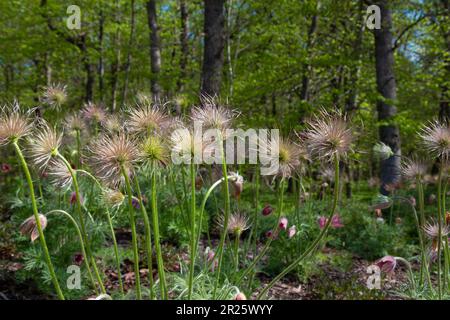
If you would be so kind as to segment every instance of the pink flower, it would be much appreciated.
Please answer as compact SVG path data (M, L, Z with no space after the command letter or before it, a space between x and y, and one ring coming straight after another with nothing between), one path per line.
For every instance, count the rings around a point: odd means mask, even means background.
M283 230L286 230L287 228L288 223L288 219L286 217L282 217L281 219L280 217L279 224L279 228Z
M324 228L326 224L328 219L323 216L320 216L318 220L319 228L322 229Z
M295 237L295 235L297 231L296 232L296 227L297 226L293 225L288 229L288 237L289 239L293 237L294 235Z
M331 228L337 229L335 228L340 228L344 227L339 215L338 214L334 214L331 220ZM328 221L328 219L323 216L320 216L318 220L319 228L322 229L324 228Z
M395 269L397 262L394 256L386 256L382 258L375 262L375 265L379 267L383 272L389 273L393 271Z
M235 296L234 300L247 300L246 296L241 292L240 292Z
M217 269L218 265L218 260L219 259L215 258L215 252L211 249L208 246L205 250L205 253L207 262L211 263L211 270L213 273L216 267Z
M267 216L271 214L273 212L273 208L268 204L262 209L262 214L263 216Z
M75 255L74 253L73 261L77 266L81 266L82 262L83 264L84 258L84 257L82 253L76 253Z
M265 234L267 238L270 238L274 240L277 238L277 234L275 234L272 230L268 230Z
M6 174L7 172L8 174L11 170L11 166L10 165L6 163L2 163L1 166L1 171Z
M339 215L337 214L335 215L333 215L331 223L332 228L340 228L344 227L344 226L341 220Z

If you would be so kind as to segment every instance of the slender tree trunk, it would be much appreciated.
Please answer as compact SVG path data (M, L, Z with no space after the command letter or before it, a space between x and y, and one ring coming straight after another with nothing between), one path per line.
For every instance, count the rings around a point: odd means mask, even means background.
M124 83L122 95L122 103L126 103L128 93L129 77L130 72L131 68L132 59L131 48L132 48L134 43L135 27L136 23L135 4L135 0L131 0L131 11L130 32L130 36L128 44L128 49L126 61L124 68L125 75L124 78Z
M98 80L99 98L102 103L104 100L104 58L103 56L104 52L103 48L104 28L104 24L105 20L104 16L103 11L104 10L100 9L99 14L99 33L98 37L99 47L99 52L98 71L97 69L98 76Z
M311 65L307 62L304 67L301 86L300 95L300 99L303 101L308 101L309 99L308 95L309 91L309 84L311 72ZM316 31L317 31L318 19L318 15L315 13L311 19L311 23L308 32L307 37L306 50L307 54L307 58L309 58L313 44ZM319 5L319 1L316 2L316 9Z
M52 69L48 52L45 53L44 63L45 81L46 85L49 86L52 84Z
M115 19L116 23L116 31L114 36L115 54L114 61L111 67L111 92L112 96L111 109L114 113L117 107L117 100L118 82L120 66L121 50L120 45L121 47L121 34L119 24L120 26L120 1L116 0L116 15Z
M219 95L220 93L223 63L224 35L224 0L204 0L204 31L205 35L204 40L204 50L202 71L201 94L211 96Z
M398 127L393 121L393 117L397 114L397 109L394 105L396 97L396 83L394 73L394 54L391 27L392 29L392 19L387 0L382 0L378 2L381 11L381 29L374 29L375 41L376 75L378 93L382 95L383 99L377 102L378 120L383 123L379 128L380 141L391 147L394 155L389 158L380 162L381 192L386 195L390 193L386 188L387 185L394 184L398 182L400 175L400 158L401 154L400 143L400 135Z
M161 97L161 89L159 83L159 79L161 64L161 58L160 39L158 30L157 19L156 5L155 0L148 0L147 5L148 23L150 30L150 48L151 70L152 74L151 81L151 89L153 96L153 101L159 101Z
M93 96L95 80L95 68L93 64L90 61L88 54L86 42L86 36L84 35L82 36L81 37L81 43L80 48L82 52L82 62L86 73L85 94L85 102L88 102L93 100Z
M179 92L184 91L184 83L186 79L187 73L187 64L189 55L188 48L188 12L187 5L185 0L180 0L180 20L181 24L180 41L181 48L180 65L180 74L177 83L177 87Z
M350 113L356 110L357 108L358 93L357 86L359 79L360 72L361 66L361 49L363 40L363 36L365 28L365 23L364 4L361 0L359 8L359 13L361 16L361 24L359 28L358 34L353 45L353 52L354 62L352 65L350 73L349 90L345 108L346 109L346 113Z
M447 0L441 0L440 4L444 12L448 13L442 17L443 21L440 23L441 27L441 32L444 39L445 49L447 54L444 57L444 77L445 81L440 87L441 91L440 100L440 105L439 116L440 120L449 123L450 119L450 94L449 89L448 82L450 78L450 30L449 26L450 12L450 2Z

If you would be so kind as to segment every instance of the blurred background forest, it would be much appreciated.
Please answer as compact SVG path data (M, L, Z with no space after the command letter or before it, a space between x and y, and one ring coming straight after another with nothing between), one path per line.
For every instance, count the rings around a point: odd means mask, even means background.
M393 56L385 55L377 59L393 59L392 81L394 88L387 93L377 86L377 75L385 71L376 69L377 53L374 32L366 27L366 11L371 2L320 0L299 1L235 0L173 0L161 1L125 0L67 1L53 0L8 0L0 2L0 101L6 104L17 98L23 105L36 106L43 87L56 83L66 84L70 99L65 108L77 110L87 101L103 102L111 111L134 103L139 95L144 94L169 103L171 111L181 113L192 104L198 102L199 92L217 96L241 112L246 125L256 127L278 127L286 132L301 127L304 118L322 106L339 108L350 112L364 123L365 131L361 145L377 140L378 126L393 120L400 129L403 152L406 156L416 141L409 138L425 120L449 115L450 29L448 0L408 0L380 1L380 5L392 14L391 41ZM66 12L70 4L79 5L81 12L81 30L68 30L66 23L71 14ZM395 108L386 118L377 114L377 104L380 100Z

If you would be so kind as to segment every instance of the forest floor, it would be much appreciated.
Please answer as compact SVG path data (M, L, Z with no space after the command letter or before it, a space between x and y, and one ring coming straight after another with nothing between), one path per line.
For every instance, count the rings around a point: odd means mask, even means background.
M380 290L368 290L366 283L368 278L367 267L372 263L352 255L351 266L344 270L328 263L317 264L318 271L305 282L301 282L293 277L286 277L275 285L268 293L268 299L285 300L318 300L322 299L345 300L382 299L403 299L394 292L407 282L406 271L400 268L396 269L395 273L383 278ZM50 299L47 295L39 290L36 284L32 280L18 281L14 274L24 266L20 261L20 256L11 245L0 244L0 300L7 299L27 300L34 299ZM123 278L125 289L131 289L134 285L135 279L132 261L125 259L123 263ZM118 279L116 271L112 269L104 270L106 276L105 283L107 290L118 289ZM183 260L188 261L188 252L176 252L171 250L171 254L177 257L173 261ZM172 272L177 272L179 268L178 263L170 263L171 258L166 265L167 269ZM121 246L129 245L127 237L119 232L118 236ZM143 284L148 276L148 269L142 268L140 274ZM321 253L326 254L339 254L339 252L325 247ZM261 274L259 279L263 285L267 284L271 279ZM155 277L156 277L156 270L152 270ZM256 291L253 296L258 295Z

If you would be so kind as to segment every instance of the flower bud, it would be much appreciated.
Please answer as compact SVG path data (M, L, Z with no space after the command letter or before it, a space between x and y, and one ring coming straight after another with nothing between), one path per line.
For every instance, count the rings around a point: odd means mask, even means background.
M271 214L273 212L273 208L268 204L262 209L262 212L261 212L263 216L267 216Z

